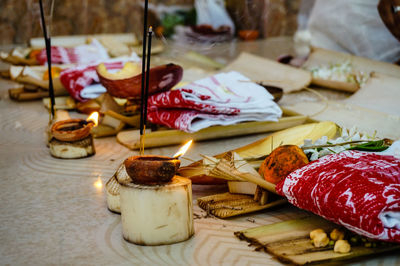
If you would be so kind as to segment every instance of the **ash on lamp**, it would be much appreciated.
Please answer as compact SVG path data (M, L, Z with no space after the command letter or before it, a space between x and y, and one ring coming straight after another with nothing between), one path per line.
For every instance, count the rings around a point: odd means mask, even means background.
M98 113L94 112L87 120L79 119L71 119L59 121L53 124L50 131L51 135L50 142L49 140L50 154L54 157L64 159L73 159L89 157L95 154L95 150L93 138L90 132L92 128L97 125L98 119Z
M171 244L187 240L194 234L191 180L176 175L176 172L180 165L180 161L177 156L171 157L148 155L141 156L133 156L126 159L117 172L109 181L106 186L108 194L107 200L108 208L113 211L121 213L123 237L129 242L141 245L156 245ZM182 148L188 148L188 145Z

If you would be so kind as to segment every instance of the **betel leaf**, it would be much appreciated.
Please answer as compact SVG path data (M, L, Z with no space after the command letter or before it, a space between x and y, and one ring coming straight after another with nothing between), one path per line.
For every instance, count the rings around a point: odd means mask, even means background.
M361 144L348 148L348 150L369 151L370 152L378 152L386 150L389 146L385 144L384 140L378 140L376 141L372 141Z

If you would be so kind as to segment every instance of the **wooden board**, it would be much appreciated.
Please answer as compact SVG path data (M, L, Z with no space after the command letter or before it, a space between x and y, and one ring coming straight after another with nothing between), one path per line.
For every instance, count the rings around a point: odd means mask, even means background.
M375 135L380 138L400 139L400 116L391 115L352 104L343 103L338 101L330 101L326 102L302 102L286 107L301 112L302 114L311 116L315 119L321 121L330 120L345 128L350 129L354 127L360 132L361 132L371 135L377 134ZM321 111L317 115L317 111Z
M237 59L223 69L223 72L234 71L238 71L255 82L261 82L265 85L275 86L283 89L284 93L300 90L310 84L312 78L310 72L302 69L298 69L272 60L247 53L241 53Z
M28 101L41 99L49 96L49 95L48 91L39 90L35 92L26 91L22 85L20 88L12 88L8 90L9 95L10 99L17 101Z
M367 58L360 57L345 53L319 48L314 47L307 60L302 67L306 69L311 69L316 67L334 64L340 64L350 60L354 70L364 73L367 75L374 72L392 76L395 77L400 77L400 67L394 64L372 60ZM342 91L353 92L357 91L360 88L357 84L345 82L326 80L318 78L312 78L312 84L329 88Z
M48 90L49 85L49 81L43 79L44 73L48 71L47 66L10 66L10 76L12 80L26 84L34 85L42 88ZM68 93L61 82L59 77L55 77L57 78L53 78L53 85L55 94L60 95L68 95ZM53 65L61 68L62 69L66 69L72 65Z
M345 82L332 80L328 80L319 78L313 78L312 80L312 84L318 86L324 87L325 88L329 88L335 90L353 93L359 90L359 85L355 83Z
M397 78L395 77L378 73L373 73L368 81L364 84L360 90L353 95L347 99L343 100L343 102L359 106L381 112L387 113L387 114L399 117L400 115L400 74Z
M138 41L135 34L129 33L121 33L119 34L105 34L85 35L63 36L52 36L51 39L52 45L54 46L73 47L79 45L86 44L88 39L93 38L105 38L110 37L119 42L125 43L129 43L134 45L138 45ZM45 47L44 41L42 37L34 38L30 39L29 43L31 47L36 49Z
M298 102L289 106L285 106L286 108L311 117L319 121L330 120L341 126L349 129L355 127L361 132L383 138L400 139L400 106L399 102L400 94L400 78L396 78L392 76L377 73L371 75L371 77L361 89L346 100L313 102L309 101Z
M400 139L400 106L399 102L400 96L400 76L398 77L377 73L373 73L367 82L355 93L346 99L334 101L333 100L323 101L297 101L290 105L285 105L286 109L294 110L299 113L320 121L329 120L334 122L342 127L349 128L356 127L358 131L382 138Z
M227 218L263 210L271 208L285 204L287 200L282 198L275 195L270 194L270 197L274 197L269 201L263 205L256 201L255 201L253 196L242 194L232 194L228 192L227 193L212 195L200 198L197 199L197 204L204 210L208 213L213 215L219 218Z
M335 228L339 228L339 226L332 223L317 216L312 215L301 219L291 220L253 228L236 232L234 233L237 237L254 245L259 249L263 249L267 252L277 257L280 261L300 265L320 263L335 262L352 259L359 259L366 256L395 250L400 248L400 246L391 244L370 248L363 246L352 246L351 252L343 254L334 252L332 247L315 248L311 243L309 236L310 231L320 228L328 232Z
M360 71L366 73L370 73L375 72L393 76L396 77L400 77L400 67L394 64L378 61L341 52L334 51L321 48L316 48L314 47L308 59L303 66L307 68L312 67L323 65L327 65L331 64L342 63L346 61L350 61L353 66L355 70Z
M291 116L282 118L277 122L264 121L254 122L248 122L226 126L213 126L193 133L189 133L178 130L161 130L153 132L147 131L145 135L145 148L159 147L180 144L191 139L198 141L230 137L253 134L261 133L280 130L302 124L307 120L307 116ZM130 149L140 149L140 137L139 130L120 131L117 135L117 141Z

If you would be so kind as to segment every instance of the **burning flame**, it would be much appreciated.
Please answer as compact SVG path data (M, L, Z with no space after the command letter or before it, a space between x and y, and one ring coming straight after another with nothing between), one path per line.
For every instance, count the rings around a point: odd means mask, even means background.
M191 140L189 141L181 147L177 153L173 156L173 158L177 158L183 156L187 151L191 145L193 141L194 140Z
M91 121L95 124L94 125L95 128L98 124L99 114L98 112L95 112L91 113L89 117L85 120L89 122L90 121Z
M96 189L100 189L104 186L103 185L102 181L99 177L96 182L93 183L94 187L98 188Z

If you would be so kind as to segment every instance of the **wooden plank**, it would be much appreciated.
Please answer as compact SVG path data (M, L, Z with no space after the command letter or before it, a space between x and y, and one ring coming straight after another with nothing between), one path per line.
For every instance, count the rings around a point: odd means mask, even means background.
M223 69L224 72L233 71L238 71L255 82L261 82L265 85L275 86L283 89L284 93L300 90L310 84L312 77L309 71L282 64L273 60L265 58L248 53L242 52L236 60Z
M302 124L306 121L307 117L305 116L294 116L292 117L283 117L277 122L264 121L252 122L247 122L234 125L224 126L213 126L193 133L189 133L178 130L163 130L152 132L146 132L145 139L145 148L157 147L180 144L191 139L198 141L230 137L253 134L261 133L280 130ZM129 131L123 131L117 134L117 141L130 149L140 149L140 137L139 130L131 130Z
M318 216L313 215L302 218L276 223L244 230L234 233L237 237L250 243L256 246L260 249L262 248L267 252L275 256L282 261L298 265L302 265L318 263L336 262L344 260L357 259L374 254L382 253L393 250L400 249L399 245L390 244L378 245L377 247L353 246L349 253L335 253L332 246L317 248L310 242L309 233L315 229L320 228L328 232L335 228L341 227Z
M272 200L263 205L258 202L254 200L253 196L241 194L232 194L228 192L227 193L212 195L196 199L198 204L198 205L208 213L213 215L219 218L227 218L263 210L267 209L287 203L287 200L280 197L275 196Z
M348 92L353 93L359 90L359 85L355 83L346 82L331 80L324 79L318 78L313 78L312 80L312 84L315 85L320 86L325 88L329 88L335 90Z
M334 51L320 48L313 47L312 51L309 57L303 66L308 69L313 67L317 67L321 65L328 65L332 64L343 63L347 61L350 61L356 71L360 71L366 73L375 72L393 76L394 77L400 77L400 66L393 64L385 62L378 61L341 52Z
M48 96L50 94L46 91L44 91L40 90L36 92L27 92L22 88L13 88L8 90L9 94L9 95L12 100L19 101L29 101L34 100L41 99Z
M320 121L330 120L336 123L340 126L349 129L353 127L357 128L358 131L371 135L375 135L382 138L399 139L400 137L400 116L382 112L356 105L355 103L348 103L345 101L328 101L327 103L323 102L299 102L293 105L287 106L287 108L300 112L304 115L308 115ZM322 110L319 114L315 113ZM393 105L389 103L388 106Z
M378 73L373 73L369 79L358 92L354 94L348 98L342 101L346 103L359 106L377 111L386 113L393 117L394 116L400 117L400 105L398 100L400 99L400 72L399 77L395 77Z
M74 47L80 45L86 44L87 40L91 38L101 38L108 37L113 39L119 42L132 44L137 46L138 42L135 34L129 33L120 33L118 34L105 34L85 35L63 36L52 36L51 40L52 40L52 46ZM37 49L40 48L44 48L45 46L43 38L39 37L40 38L31 38L29 42L30 46Z
M309 236L310 231L316 228L320 228L326 230L333 228L333 224L323 219L316 216L309 216L301 219L292 220L248 229L235 233L239 238L242 236L246 238L254 240L258 244L265 246L272 243L288 241L292 239L301 238Z
M400 77L400 67L394 64L372 60L367 58L356 56L350 54L319 48L313 47L312 51L307 60L302 67L306 69L311 69L316 67L333 65L336 64L341 64L347 61L351 62L353 69L367 75L371 73L380 73L396 77ZM356 92L359 88L358 84L347 82L338 81L321 79L322 78L312 78L312 84L328 88L349 92Z

